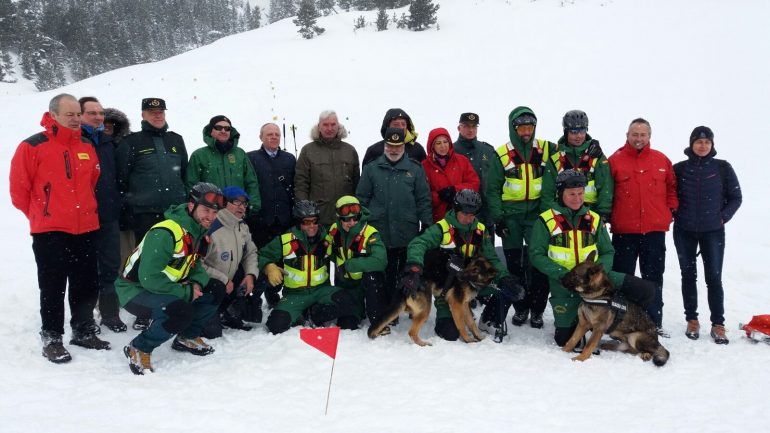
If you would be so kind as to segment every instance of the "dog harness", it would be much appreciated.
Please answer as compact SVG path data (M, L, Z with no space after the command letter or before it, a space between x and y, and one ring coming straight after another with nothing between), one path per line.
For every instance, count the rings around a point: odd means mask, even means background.
M611 309L615 312L615 317L611 325L604 333L608 334L612 333L623 319L628 309L628 304L626 300L620 296L616 296L611 299L597 299L593 300L583 299L583 302L588 304L605 306Z

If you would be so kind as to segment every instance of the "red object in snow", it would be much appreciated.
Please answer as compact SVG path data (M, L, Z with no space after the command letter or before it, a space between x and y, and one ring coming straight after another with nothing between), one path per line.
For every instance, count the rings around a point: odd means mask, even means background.
M740 329L745 331L747 337L752 338L752 332L759 332L764 334L770 337L770 315L758 315L753 317L749 324L741 325Z
M304 328L300 330L300 339L306 343L324 353L333 359L336 359L336 354L340 330L340 327L329 327L327 328Z

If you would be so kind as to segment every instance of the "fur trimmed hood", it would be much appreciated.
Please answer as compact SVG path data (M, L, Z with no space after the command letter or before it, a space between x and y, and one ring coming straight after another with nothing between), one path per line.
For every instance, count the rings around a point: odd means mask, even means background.
M115 137L124 137L130 133L130 122L125 113L117 109L113 108L104 108L105 116L105 121L111 121L115 123L114 132Z
M320 142L321 138L318 123L311 128L310 134L310 138L314 141ZM344 139L349 135L345 127L342 123L338 123L339 128L335 139L342 140Z

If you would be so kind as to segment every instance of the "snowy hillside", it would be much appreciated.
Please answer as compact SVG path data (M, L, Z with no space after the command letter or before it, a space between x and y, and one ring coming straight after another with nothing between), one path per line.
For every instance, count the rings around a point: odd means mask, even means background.
M171 351L168 343L152 354L156 374L133 377L120 350L136 333L102 333L114 350L97 353L70 346L73 362L55 366L40 356L38 290L27 220L6 199L1 206L7 217L0 231L5 246L0 254L0 286L5 294L0 311L0 432L80 433L145 431L170 432L521 432L761 432L770 424L766 395L770 380L763 372L770 355L770 346L749 344L737 329L737 323L770 312L769 267L770 237L764 228L770 184L764 159L770 115L770 30L770 3L765 0L569 0L443 0L439 12L439 30L376 32L373 26L353 33L357 11L318 19L327 32L311 41L301 39L290 19L254 31L222 39L213 44L164 61L116 70L51 92L31 93L28 84L0 85L0 188L7 192L9 161L19 141L41 130L38 124L51 96L61 92L99 97L105 106L125 110L135 129L139 126L141 97L165 97L169 127L184 136L189 151L202 146L201 129L214 114L227 114L241 134L240 145L248 151L259 147L258 128L267 121L297 125L297 148L303 145L321 110L336 109L360 155L377 139L385 110L400 106L412 116L423 143L432 128L442 126L454 132L460 112L473 111L481 115L479 138L498 146L507 140L506 115L519 104L531 107L539 117L538 137L556 140L561 134L561 117L568 109L585 109L591 120L590 132L609 154L623 144L628 123L640 115L652 122L652 146L680 162L692 127L703 124L713 128L718 157L732 162L743 188L744 204L727 227L727 246L723 279L729 346L716 346L705 333L698 342L685 339L679 272L674 244L669 235L664 286L664 326L673 335L662 343L671 351L671 361L661 369L628 355L604 353L578 365L552 344L553 326L549 308L544 330L510 327L508 339L499 345L488 339L472 346L435 337L431 318L420 334L434 346L420 349L409 341L405 317L391 335L370 342L363 331L341 333L327 417L323 413L332 360L301 342L296 327L281 336L268 335L262 326L248 333L232 331L213 343L217 353L203 359ZM709 317L701 276L701 317ZM373 22L376 12L366 12L366 21Z

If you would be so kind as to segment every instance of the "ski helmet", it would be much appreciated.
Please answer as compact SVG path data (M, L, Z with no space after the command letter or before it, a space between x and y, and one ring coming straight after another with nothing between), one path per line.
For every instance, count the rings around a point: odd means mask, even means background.
M472 189L463 189L456 193L454 199L454 208L456 212L460 211L467 214L477 214L481 207L482 201L480 194Z
M214 184L206 182L197 182L191 189L189 196L189 201L195 203L195 206L200 205L216 210L224 208L224 198L220 189Z
M335 205L336 213L337 217L344 218L350 217L352 216L356 217L360 217L361 212L361 208L360 201L355 197L350 195L346 195L339 198Z
M565 130L570 129L587 129L589 125L588 115L584 111L578 110L571 110L564 114L562 123Z
M292 214L293 218L297 220L301 220L305 218L318 218L320 214L320 211L316 202L308 200L301 200L296 202L292 210Z
M557 176L556 181L556 186L559 197L564 190L565 189L572 188L585 187L587 184L587 180L585 176L582 172L576 170L571 169L560 172Z
M537 119L533 114L529 113L524 113L514 119L513 119L512 123L514 127L522 125L530 125L537 126Z

